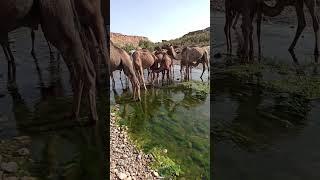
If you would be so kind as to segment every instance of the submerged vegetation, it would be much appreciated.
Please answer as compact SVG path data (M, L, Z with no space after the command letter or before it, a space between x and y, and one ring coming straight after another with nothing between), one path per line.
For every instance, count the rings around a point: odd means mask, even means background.
M128 127L128 134L137 148L142 150L147 154L152 155L154 161L149 165L154 169L163 177L174 179L178 177L183 177L188 179L203 178L208 179L209 175L209 110L208 103L209 85L207 81L206 83L195 81L190 82L184 82L163 87L148 90L148 93L142 95L142 102L125 102L125 98L121 100L120 111L115 114L121 117L118 122L120 126L124 126ZM195 113L198 117L195 119Z
M269 89L279 92L285 92L293 94L300 95L308 99L315 99L320 98L320 76L315 76L309 75L300 68L294 68L287 66L283 64L266 63L264 64L254 64L238 65L234 65L222 70L217 71L216 74L228 74L239 79L240 81L244 81L256 84Z

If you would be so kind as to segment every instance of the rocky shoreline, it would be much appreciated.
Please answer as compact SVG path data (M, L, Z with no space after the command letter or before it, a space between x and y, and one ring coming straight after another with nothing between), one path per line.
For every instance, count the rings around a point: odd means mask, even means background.
M153 159L152 155L148 155L137 149L133 143L128 136L127 131L127 127L120 127L117 122L119 118L116 113L119 111L119 106L115 104L115 108L111 109L110 124L110 179L113 180L123 179L124 180L144 180L159 179L161 178L158 173L150 168L149 166Z
M0 180L36 180L37 178L31 176L29 171L28 173L28 167L34 162L31 158L30 150L31 141L30 137L26 136L20 136L7 140L0 140Z

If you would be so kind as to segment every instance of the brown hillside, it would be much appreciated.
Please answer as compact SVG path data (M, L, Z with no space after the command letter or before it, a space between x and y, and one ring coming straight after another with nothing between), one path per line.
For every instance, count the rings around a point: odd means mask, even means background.
M126 45L127 44L131 44L135 47L137 47L138 46L140 41L142 40L146 41L150 41L149 40L147 37L139 36L126 35L119 33L112 33L112 32L110 33L112 42L122 47Z

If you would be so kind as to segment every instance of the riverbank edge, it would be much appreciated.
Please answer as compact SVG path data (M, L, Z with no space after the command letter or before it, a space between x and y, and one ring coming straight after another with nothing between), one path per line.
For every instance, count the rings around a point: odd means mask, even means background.
M165 178L160 176L158 172L152 169L151 163L157 160L150 154L144 153L134 142L130 137L128 133L128 129L125 125L120 125L119 120L120 122L121 118L119 114L120 107L118 104L110 106L110 180L123 179L127 180L144 179L160 179Z

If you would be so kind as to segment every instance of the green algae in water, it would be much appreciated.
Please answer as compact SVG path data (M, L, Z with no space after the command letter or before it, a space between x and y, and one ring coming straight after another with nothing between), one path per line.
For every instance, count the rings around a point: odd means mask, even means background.
M257 64L239 65L231 66L218 73L227 74L236 77L242 80L245 80L253 76L260 77L259 81L261 85L265 88L271 89L278 92L285 92L289 93L303 96L308 99L315 99L320 98L320 76L305 75L297 74L297 69L290 68L290 67L283 64L268 63L266 64ZM268 79L262 76L265 72L270 72L274 74L277 78ZM305 72L300 69L299 71ZM257 81L252 83L258 83Z
M151 166L157 169L161 176L174 178L177 176L189 179L201 179L199 178L209 179L209 155L210 151L209 136L209 106L209 87L208 83L196 82L186 82L161 88L159 89L149 89L147 93L142 93L142 102L130 102L121 105L119 115L122 117L121 124L125 124L129 129L129 135L134 140L138 147L142 149L148 154L153 154L156 160ZM167 153L163 153L163 149L167 149Z

